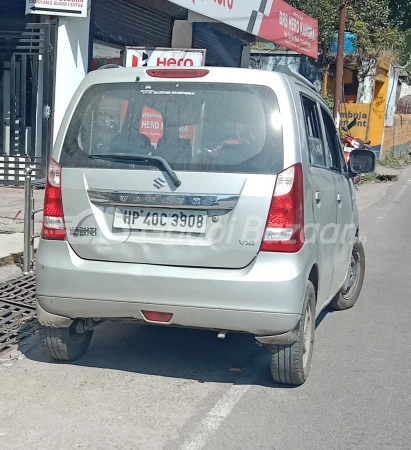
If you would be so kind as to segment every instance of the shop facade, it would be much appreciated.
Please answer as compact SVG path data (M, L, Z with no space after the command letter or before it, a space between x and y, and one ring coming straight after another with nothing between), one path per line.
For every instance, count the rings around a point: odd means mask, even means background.
M1 15L4 25L0 27L0 88L4 98L0 123L7 123L0 132L0 184L22 184L22 170L29 159L36 168L35 178L44 177L47 162L67 107L77 87L88 72L109 63L124 65L127 47L136 47L150 51L157 49L198 49L206 52L202 63L209 66L238 67L249 67L250 45L257 40L268 39L308 55L316 55L318 28L316 22L296 10L282 0L250 0L244 3L237 0L206 0L199 2L186 0L77 0L71 10L67 10L67 2L60 0L1 0ZM5 160L12 171L7 175L4 168Z
M194 13L188 9L165 0L153 2L141 0L92 0L91 9L90 34L92 38L93 52L90 70L94 70L102 65L109 63L124 64L124 48L131 46L150 49L157 48L193 48L206 50L206 57L205 64L210 66L241 67L243 51L254 39L253 35L239 30L206 17Z

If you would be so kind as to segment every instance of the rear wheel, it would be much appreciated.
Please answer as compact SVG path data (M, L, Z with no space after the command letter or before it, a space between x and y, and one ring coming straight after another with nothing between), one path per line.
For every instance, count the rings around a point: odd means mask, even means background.
M357 301L361 292L364 280L365 272L365 254L363 246L360 240L357 237L353 247L350 264L346 279L344 284L339 292L330 304L330 309L337 311L347 310L353 307Z
M309 281L307 285L301 319L300 321L297 341L291 345L269 345L270 357L270 368L273 379L278 383L298 386L303 384L307 379L310 367L313 350L315 327L315 318L316 296L313 284Z
M72 361L81 357L87 350L93 334L92 329L81 333L77 331L77 325L75 321L69 328L63 328L41 327L41 338L42 344L48 356L55 360Z

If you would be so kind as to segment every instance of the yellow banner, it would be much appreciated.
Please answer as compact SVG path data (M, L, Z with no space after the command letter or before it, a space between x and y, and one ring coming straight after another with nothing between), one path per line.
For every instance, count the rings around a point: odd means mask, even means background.
M351 134L355 137L365 141L368 139L370 122L371 104L342 104L340 109L341 119L341 126L347 125L356 118L357 121L356 126L351 129Z

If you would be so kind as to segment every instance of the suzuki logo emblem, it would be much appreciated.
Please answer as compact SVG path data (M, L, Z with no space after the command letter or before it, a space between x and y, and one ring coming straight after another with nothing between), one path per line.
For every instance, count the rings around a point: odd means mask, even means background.
M166 180L165 180L161 177L159 177L155 179L153 185L158 189L164 188L166 185Z

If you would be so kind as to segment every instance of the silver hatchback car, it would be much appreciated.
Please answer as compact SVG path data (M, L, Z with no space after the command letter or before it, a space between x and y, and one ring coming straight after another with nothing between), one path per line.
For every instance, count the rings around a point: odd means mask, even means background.
M274 381L297 386L306 380L311 362L316 316L328 305L340 310L353 307L361 291L365 269L364 249L359 238L358 213L351 176L375 169L375 155L369 151L352 151L350 167L346 166L339 138L328 108L305 79L284 69L276 72L204 67L175 69L144 68L138 69L111 68L90 73L79 87L65 115L50 161L46 188L42 236L37 255L37 309L45 350L54 360L75 360L87 350L95 326L105 320L133 320L152 325L193 327L216 330L221 338L228 332L248 332L270 349L270 367Z

